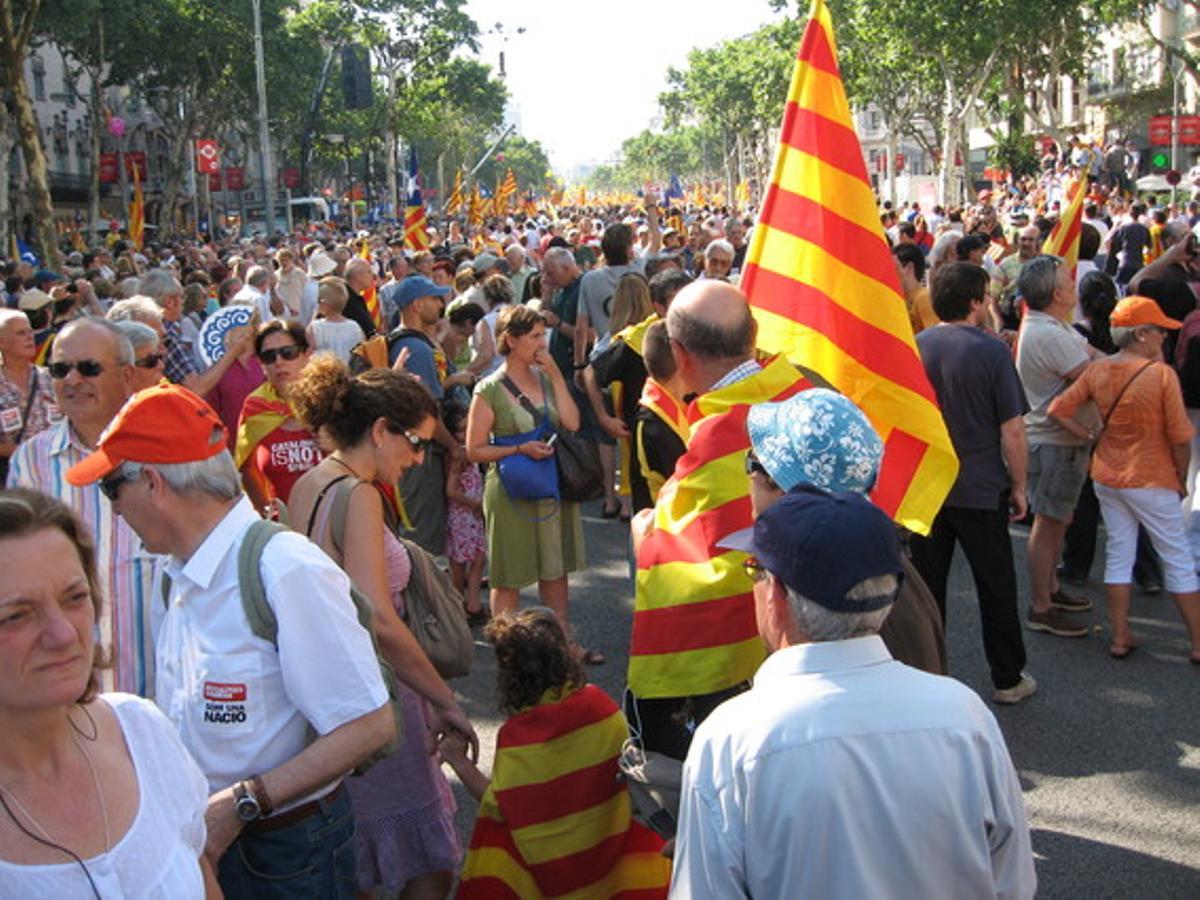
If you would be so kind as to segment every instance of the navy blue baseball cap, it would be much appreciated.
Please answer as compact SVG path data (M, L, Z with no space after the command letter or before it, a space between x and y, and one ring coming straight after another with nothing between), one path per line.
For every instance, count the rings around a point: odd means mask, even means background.
M861 581L890 574L902 578L901 548L893 521L881 510L858 493L830 493L804 485L789 492L758 516L747 546L738 547L754 555L762 567L800 595L832 611L846 613L870 612L893 603L896 591L873 597L847 599L847 592Z
M427 277L416 275L407 277L397 284L389 286L389 299L393 301L398 309L403 309L419 298L429 296L445 297L452 290L447 286L439 286Z

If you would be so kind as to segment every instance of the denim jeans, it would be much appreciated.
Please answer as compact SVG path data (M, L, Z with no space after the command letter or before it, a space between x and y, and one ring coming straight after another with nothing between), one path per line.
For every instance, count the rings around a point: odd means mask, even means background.
M356 893L355 829L351 802L348 791L340 789L319 802L319 809L301 821L274 831L241 835L221 858L218 868L218 879L226 897L250 900L298 900L312 898L353 898Z

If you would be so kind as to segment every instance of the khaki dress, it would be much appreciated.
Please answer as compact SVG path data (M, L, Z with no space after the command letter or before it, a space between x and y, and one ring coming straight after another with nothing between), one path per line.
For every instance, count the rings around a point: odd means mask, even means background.
M583 567L585 560L580 504L553 500L511 500L500 482L497 466L493 464L488 469L484 488L483 505L487 534L490 584L494 587L518 589L543 581L555 580ZM500 437L534 430L535 420L504 388L501 382L504 372L499 370L478 383L475 390L488 404L494 413L493 434ZM550 419L557 425L558 419L551 387L544 375L541 380Z

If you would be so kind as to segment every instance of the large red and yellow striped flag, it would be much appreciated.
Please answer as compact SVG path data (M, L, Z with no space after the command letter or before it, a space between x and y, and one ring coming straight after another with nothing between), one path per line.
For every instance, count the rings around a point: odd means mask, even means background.
M1059 219L1045 241L1042 252L1063 258L1074 279L1078 263L1082 223L1082 211L1087 191L1087 175L1082 173L1068 185L1066 193L1067 202L1061 211Z
M383 318L381 305L378 296L377 286L373 280L371 285L362 292L363 299L377 330L383 330ZM371 253L368 239L363 238L358 255L365 260L371 260Z
M139 169L136 164L131 167L133 182L133 194L129 209L129 215L128 230L130 238L136 248L142 249L144 238L145 212L144 196L140 180Z
M445 205L445 214L450 215L456 214L464 207L463 180L462 171L461 169L456 172L454 185Z
M500 728L491 782L481 802L457 896L465 899L584 897L648 900L666 896L671 863L661 855L662 839L632 819L628 790L618 778L618 757L628 729L619 708L600 688L588 685L560 698L550 694L534 707L512 717Z
M823 0L815 0L797 55L770 183L754 230L741 283L759 324L758 346L816 371L863 409L885 441L885 457L872 500L903 526L926 534L957 475L958 463L934 393L919 358L894 262L884 236L838 67L831 18Z
M485 201L481 193L478 182L474 182L469 201L467 219L469 225L478 226L482 224L484 220L485 210Z

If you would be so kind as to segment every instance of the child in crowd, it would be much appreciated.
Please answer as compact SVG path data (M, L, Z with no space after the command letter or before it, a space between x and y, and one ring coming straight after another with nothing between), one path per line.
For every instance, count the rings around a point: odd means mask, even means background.
M317 309L317 317L309 325L307 330L309 343L314 352L326 351L331 352L344 363L348 363L351 350L365 339L362 329L357 323L343 315L349 296L346 282L341 278L330 276L319 281Z
M487 621L488 614L481 604L480 596L483 573L487 558L485 524L482 512L483 480L478 464L469 462L465 457L457 460L447 456L446 469L446 495L448 503L446 551L454 584L463 595L468 619L473 626ZM456 405L447 408L444 414L446 427L460 443L465 443L466 433L467 409Z

